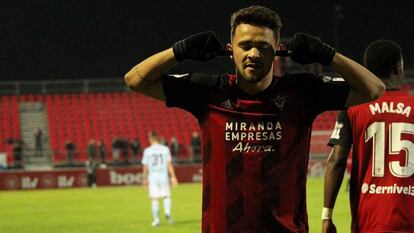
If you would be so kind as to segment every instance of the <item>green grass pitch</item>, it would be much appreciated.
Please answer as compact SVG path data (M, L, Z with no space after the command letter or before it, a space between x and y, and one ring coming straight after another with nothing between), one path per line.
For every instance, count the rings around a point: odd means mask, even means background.
M173 207L172 212L175 224L169 226L163 217L161 220L161 226L156 228L150 227L151 219L150 203L147 194L147 190L141 186L119 187L109 187L50 190L16 191L0 191L0 233L7 233L99 233L151 233L155 232L166 233L199 233L201 226L201 184L182 184L173 189ZM323 194L323 178L308 178L308 208L310 232L321 232L321 222L320 217ZM348 193L341 189L337 201L337 205L334 212L334 217L339 233L350 232L350 220L348 198Z

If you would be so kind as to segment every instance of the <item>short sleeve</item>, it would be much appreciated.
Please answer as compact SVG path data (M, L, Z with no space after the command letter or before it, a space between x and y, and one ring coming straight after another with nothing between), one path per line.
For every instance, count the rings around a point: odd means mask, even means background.
M144 150L142 159L141 163L144 165L148 165L148 154L147 156L148 152L147 150Z
M343 147L350 148L352 145L352 132L349 119L346 111L340 111L337 118L334 129L332 133L331 137L328 143L329 146L340 145L345 146Z
M217 87L219 76L217 75L212 75L197 73L190 74L170 75L164 75L162 79L163 83L163 87L166 99L166 103L167 107L178 107L190 112L197 117L206 108L209 94L213 89Z
M319 112L335 110L341 110L345 109L345 105L350 89L349 84L343 79L339 77L322 76L318 76L310 74L302 74L298 83L301 88L305 94L305 98L309 105L313 108L315 112Z
M172 160L172 158L170 150L167 146L166 148L166 158L168 162L171 162Z

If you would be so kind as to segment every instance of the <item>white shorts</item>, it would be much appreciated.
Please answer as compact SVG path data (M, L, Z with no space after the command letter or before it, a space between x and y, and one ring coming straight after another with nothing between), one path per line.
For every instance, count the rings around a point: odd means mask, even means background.
M171 196L170 186L168 182L167 183L163 182L151 182L149 185L149 196L151 199L155 199Z

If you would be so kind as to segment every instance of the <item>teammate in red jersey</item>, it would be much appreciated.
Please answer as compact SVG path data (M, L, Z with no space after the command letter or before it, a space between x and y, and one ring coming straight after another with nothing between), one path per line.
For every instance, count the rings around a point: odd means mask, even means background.
M353 147L350 189L350 197L352 217L352 232L356 233L393 232L403 233L414 232L414 117L411 111L414 106L414 98L407 93L398 90L403 76L403 61L401 47L393 41L385 40L379 40L371 43L365 51L364 58L365 66L384 81L387 90L383 96L375 101L352 107L339 113L335 128L329 143L333 148L329 158L325 181L324 209L322 216L324 233L336 232L331 215L346 165L346 161L351 147Z
M312 122L317 114L325 110L338 109L372 100L382 94L384 87L380 80L362 66L337 52L331 47L314 37L301 33L296 34L287 47L292 60L301 64L318 63L329 66L343 76L347 82L340 78L321 77L311 74L287 74L281 77L273 76L273 63L278 46L281 23L279 16L272 10L259 6L253 6L236 11L231 18L231 42L227 46L227 51L222 51L223 47L216 35L212 32L199 33L176 43L170 48L151 56L131 69L125 76L128 86L134 90L166 102L167 106L182 108L192 113L200 122L203 154L203 186L202 233L213 233L308 232L306 204L306 175ZM181 75L171 75L165 74L171 67L184 60L207 61L224 53L230 53L236 68L236 75L211 75L196 73Z

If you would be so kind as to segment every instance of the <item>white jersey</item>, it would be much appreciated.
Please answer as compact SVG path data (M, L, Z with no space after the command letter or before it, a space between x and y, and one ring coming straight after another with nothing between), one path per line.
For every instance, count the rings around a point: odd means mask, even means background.
M143 155L142 164L148 166L148 181L150 184L154 182L168 183L169 179L168 170L168 163L171 162L171 155L170 151L168 147L160 144L155 144L150 146L145 149Z

